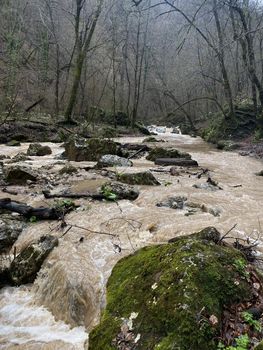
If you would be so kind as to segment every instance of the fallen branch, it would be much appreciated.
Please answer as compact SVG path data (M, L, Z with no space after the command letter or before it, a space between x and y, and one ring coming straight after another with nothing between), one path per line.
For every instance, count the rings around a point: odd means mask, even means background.
M142 148L132 155L128 157L128 159L132 159L133 158L140 153L147 150L144 146L143 148Z
M71 198L75 199L86 198L90 198L98 200L102 200L106 198L105 197L103 194L89 193L88 192L84 193L75 193L65 192L52 194L50 191L45 190L41 192L43 193L45 198L47 199L62 198Z
M220 239L218 242L220 244L227 236L237 225L237 222L234 226L233 224L233 228L232 226L231 229L226 232Z

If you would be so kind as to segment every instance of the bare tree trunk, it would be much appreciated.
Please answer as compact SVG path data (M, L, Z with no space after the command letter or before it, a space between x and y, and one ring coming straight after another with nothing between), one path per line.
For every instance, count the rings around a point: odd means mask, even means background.
M77 12L75 22L76 20L75 27L76 31L77 53L77 58L73 81L68 105L66 109L65 116L67 122L72 122L72 116L74 107L77 99L77 95L81 77L83 66L84 61L92 40L96 27L98 20L102 10L103 0L98 0L98 3L94 18L93 18L90 29L86 23L85 33L83 39L81 38L79 26L80 24L80 18L81 12L83 8L84 1L80 0L76 0L77 4Z
M232 92L225 64L225 62L224 43L222 30L218 12L218 4L217 0L213 0L213 12L215 20L217 31L219 43L218 57L221 69L223 80L224 90L226 99L229 107L230 117L234 117L235 114L233 102Z

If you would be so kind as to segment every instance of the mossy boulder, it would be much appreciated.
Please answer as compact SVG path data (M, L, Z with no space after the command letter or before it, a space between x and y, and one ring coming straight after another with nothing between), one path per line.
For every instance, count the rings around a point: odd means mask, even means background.
M249 283L236 266L235 261L244 261L242 254L231 247L216 244L220 236L219 232L213 228L209 228L196 234L186 237L177 238L173 243L148 247L141 249L134 254L120 260L114 268L107 284L107 305L101 319L101 323L90 333L89 350L115 350L119 349L154 350L216 350L222 324L222 318L224 307L246 300L251 300L253 296Z
M144 171L146 172L130 173L126 173L118 175L118 180L124 183L126 183L132 185L140 185L157 186L161 184L159 182L150 171Z
M47 146L42 146L41 144L35 143L34 144L30 144L28 149L27 151L27 155L32 156L43 156L52 154L52 151L50 147L46 145Z
M89 139L73 140L65 144L65 153L67 158L71 161L98 161L102 155L109 154L122 156L121 150L119 145L115 142L108 139L93 138Z
M167 148L158 147L154 148L149 151L149 155L146 158L147 160L154 161L159 158L176 158L191 159L191 155L187 153L179 151L179 150L171 148Z

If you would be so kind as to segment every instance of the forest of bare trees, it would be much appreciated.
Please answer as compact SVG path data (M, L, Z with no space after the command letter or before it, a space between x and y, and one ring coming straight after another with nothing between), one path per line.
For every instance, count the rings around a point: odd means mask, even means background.
M63 116L69 123L78 115L84 116L87 121L96 118L95 122L100 122L100 110L106 111L114 116L120 111L127 114L132 126L139 120L145 123L156 121L177 124L184 120L194 130L200 121L206 119L209 114L220 111L227 120L235 121L237 106L249 102L259 117L257 122L259 128L262 122L260 117L263 104L263 5L260 0L99 0L1 0L0 17L0 109L3 116L9 116L28 112L49 113L54 119Z

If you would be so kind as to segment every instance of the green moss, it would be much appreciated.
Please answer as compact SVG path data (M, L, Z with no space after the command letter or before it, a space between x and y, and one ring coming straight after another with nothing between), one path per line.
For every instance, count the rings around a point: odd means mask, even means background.
M255 350L263 350L263 342L262 342L258 344L254 349Z
M178 158L191 159L191 155L187 153L181 152L176 149L171 149L159 147L154 147L156 148L151 149L148 156L146 158L147 160L154 161L158 158Z
M239 302L250 298L250 288L246 280L233 265L235 260L242 259L242 255L232 248L217 245L208 237L206 231L204 240L201 233L196 236L182 237L174 243L143 248L134 254L121 260L114 268L107 287L107 305L100 324L91 332L89 350L111 350L122 349L116 346L116 340L126 339L128 348L139 350L167 350L171 349L186 350L210 350L217 349L216 337L219 335L223 306ZM219 322L216 326L212 326L209 322L210 315L216 316ZM130 324L129 338L126 338L123 324ZM136 316L131 323L131 316L134 312ZM239 284L235 283L238 278Z

